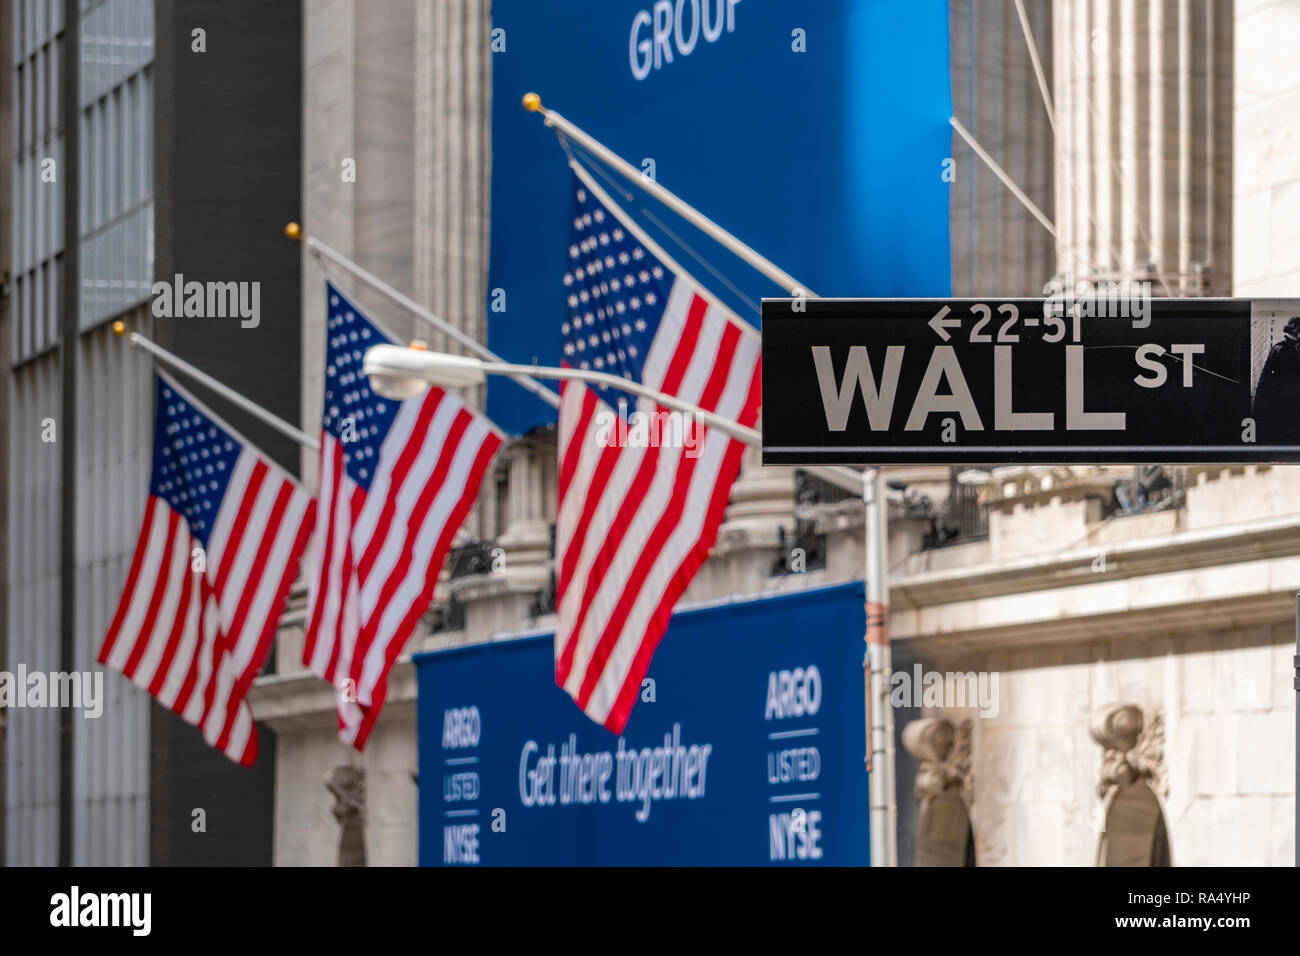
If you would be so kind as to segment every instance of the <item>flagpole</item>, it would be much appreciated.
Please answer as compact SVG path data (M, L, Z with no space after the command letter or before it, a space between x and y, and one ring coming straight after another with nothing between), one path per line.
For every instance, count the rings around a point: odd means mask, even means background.
M624 177L644 190L795 297L816 297L815 293L776 265L670 191L659 184L558 113L543 106L538 94L531 92L522 97L525 110L541 114L547 126L557 128Z
M640 395L669 408L694 417L707 427L713 427L750 447L761 449L762 441L761 432L668 394L612 374L595 371L502 363L481 363L485 373L508 375L514 373L527 373L533 376L562 380L581 380ZM845 490L861 492L863 474L843 466L809 466L801 466L803 470Z
M686 220L795 297L819 298L815 292L678 197L597 140L552 109L546 109L536 91L524 95L524 110L541 114L547 126L552 126ZM878 467L860 472L838 466L824 467L802 466L803 470L863 496L863 546L867 558L866 577L862 584L866 594L868 621L873 612L881 622L888 622L889 612L884 563L887 540L884 505ZM872 768L872 797L879 790L883 808L872 804L871 815L882 831L871 840L872 866L898 866L897 837L892 809L896 804L894 785L893 714L875 725L867 742L867 765L871 767L871 748L877 738L884 737L880 765ZM877 645L870 659L877 664L868 694L883 681L886 688L889 684L889 627L867 627L868 653ZM866 481L874 482L875 494L867 494ZM867 700L867 721L876 719Z
M422 306L392 286L313 236L304 234L297 222L289 222L284 229L288 238L300 241L313 253L328 259L411 313L459 343L483 359L494 362L504 362L503 358L470 336ZM510 375L512 380L555 408L559 408L559 398L555 393L534 379L524 376Z
M752 447L761 447L761 433L740 423L668 394L613 374L583 369L519 365L503 363L481 363L484 373L507 375L517 373L526 373L552 379L585 381L639 395L671 409L694 417L707 427L712 427Z
M125 323L119 320L113 323L112 328L115 334L125 337L132 346L139 347L152 354L157 359L203 384L214 392L306 448L318 453L320 446L317 440L276 415L170 352L139 333L127 331ZM479 539L461 527L455 534L455 542L479 541Z
M319 451L319 442L291 424L187 362L137 332L128 332L124 322L119 320L113 323L112 329L115 334L126 337L129 343L151 353L159 360L201 383L214 392L301 445L314 451Z
M649 253L659 259L670 271L680 273L686 272L665 249L661 247L600 185L592 174L573 158L569 158L569 166L583 184L615 217ZM704 298L712 306L717 308L745 334L753 338L761 339L761 333L755 326L734 312L705 287L697 286L696 293Z
M547 124L559 128L618 171L706 232L773 281L797 295L818 298L813 292L679 198L643 175L623 159L556 112L542 107L538 94L530 93L524 97L525 109L542 114ZM804 470L845 490L861 492L862 472L843 466L802 466ZM617 206L582 168L571 163L575 172L606 204L617 210ZM625 221L643 243L649 244L655 254L671 263L671 258L633 222Z

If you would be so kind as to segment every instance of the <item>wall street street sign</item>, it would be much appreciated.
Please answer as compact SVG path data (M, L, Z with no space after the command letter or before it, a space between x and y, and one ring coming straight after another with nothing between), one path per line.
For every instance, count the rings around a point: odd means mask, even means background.
M1300 300L1196 299L1129 299L1112 295L1109 299L918 300L764 299L762 307L763 461L768 464L1025 462L1029 463L1300 462Z

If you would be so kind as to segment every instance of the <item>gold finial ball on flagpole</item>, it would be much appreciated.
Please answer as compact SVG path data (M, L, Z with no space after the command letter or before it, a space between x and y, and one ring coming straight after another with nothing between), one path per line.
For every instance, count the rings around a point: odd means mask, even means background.
M116 335L121 336L125 334L126 330L126 326L124 322L119 320L112 323L112 330Z
M301 238L301 229L299 223L290 221L285 227L284 232L286 236L292 240L297 240Z
M536 112L540 110L542 105L539 95L534 92L528 92L523 96L522 101L523 107L530 112Z

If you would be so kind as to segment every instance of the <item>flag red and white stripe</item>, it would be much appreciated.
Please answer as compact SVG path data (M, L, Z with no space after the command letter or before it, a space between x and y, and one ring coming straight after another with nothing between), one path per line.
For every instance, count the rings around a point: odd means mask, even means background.
M559 421L559 503L556 527L557 597L556 680L592 719L621 733L638 697L650 660L668 625L672 610L714 544L741 460L743 445L718 430L695 424L693 441L660 442L657 446L611 440L609 417L633 406L640 415L668 412L652 402L574 381L563 387ZM750 329L652 245L613 204L576 179L567 275L568 316L563 326L566 364L617 374L751 427L757 419L760 401L759 341Z
M257 756L257 734L245 695L267 654L313 523L314 509L310 496L285 472L262 456L175 382L160 375L158 382L154 462L150 491L135 553L119 606L99 654L99 661L115 668L201 731L206 742L241 764L251 765Z
M321 517L311 572L304 664L338 690L340 738L363 749L385 698L389 671L433 597L436 580L455 535L471 509L489 463L502 439L488 420L470 410L452 393L435 388L407 401L388 400L371 392L361 369L365 350L388 341L334 286L330 284L325 398L317 502Z

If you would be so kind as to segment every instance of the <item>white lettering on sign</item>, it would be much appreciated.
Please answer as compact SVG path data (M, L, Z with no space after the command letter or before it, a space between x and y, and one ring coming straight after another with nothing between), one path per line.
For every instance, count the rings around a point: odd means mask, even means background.
M1055 418L1053 412L1013 412L1011 387L1012 381L1012 345L994 345L995 360L994 373L995 401L995 429L1004 431L1045 430L1053 430Z
M1084 345L1066 345L1066 430L1114 430L1123 431L1126 427L1126 412L1092 412L1084 410Z
M816 747L808 747L768 752L768 782L774 785L795 782L807 782L817 779L820 773L820 753Z
M878 379L865 346L851 346L842 376L837 382L828 346L810 346L828 431L845 432L856 396L861 393L871 432L887 431L892 425L901 371L906 363L914 366L917 350L895 345L887 346ZM904 425L904 431L924 431L932 415L956 412L967 432L985 430L956 350L950 344L931 347L923 375ZM1125 430L1126 412L1085 410L1084 345L1065 345L1064 382L1067 430ZM1050 430L1056 425L1052 411L1013 411L1012 347L995 345L993 354L995 429L1001 431ZM1160 353L1161 346L1144 346L1137 356L1139 366L1156 374L1156 378L1137 377L1138 384L1151 388L1164 382L1162 367L1149 358ZM1194 373L1191 356L1204 353L1204 345L1183 344L1170 347L1184 363L1182 386L1192 387Z
M657 0L650 10L639 10L633 17L629 39L629 61L632 74L637 81L645 80L652 70L656 71L673 62L674 56L687 57L694 51L700 38L711 44L718 40L724 29L731 34L735 29L735 8L740 0Z
M765 720L781 719L791 717L813 716L819 711L821 696L821 682L819 669L815 666L801 667L790 670L772 671L769 676L765 716Z
M788 812L769 815L769 857L771 861L808 860L821 859L823 851L820 845L821 832L818 826L822 818L822 813L816 809L801 814Z
M479 712L476 706L444 710L444 729L442 745L443 749L459 749L476 747L479 742L481 729Z
M1140 374L1134 378L1134 382L1144 388L1154 388L1163 385L1167 378L1167 370L1164 364L1154 360L1165 354L1165 348L1158 344L1144 344L1138 348L1135 357L1136 362L1142 369L1154 373L1150 379Z
M456 824L444 826L444 864L479 864L478 848L479 844L479 824Z
M1146 388L1157 388L1167 381L1167 370L1164 364L1154 360L1166 354L1166 350L1162 345L1151 343L1138 347L1135 358L1137 363L1142 369L1154 373L1149 379L1140 374L1134 377L1134 383ZM1191 388L1194 384L1194 356L1205 354L1206 344L1184 343L1175 343L1167 350L1177 356L1177 361L1182 363L1182 387Z
M560 745L558 756L555 744L547 743L545 749L535 740L526 740L520 754L518 786L521 803L527 808L615 802L639 804L633 816L641 824L648 820L654 802L666 800L698 800L706 797L708 761L713 749L711 744L683 744L681 737L681 724L674 723L671 731L664 734L662 746L635 748L619 737L616 751L579 752L576 733Z
M889 430L905 346L887 346L880 384L878 388L865 345L850 347L843 380L836 386L829 346L811 346L828 427L832 431L842 431L846 429L856 390L860 389L863 394L871 429L878 431Z
M478 798L480 790L478 773L474 772L460 772L443 776L443 797L445 802L472 801Z

